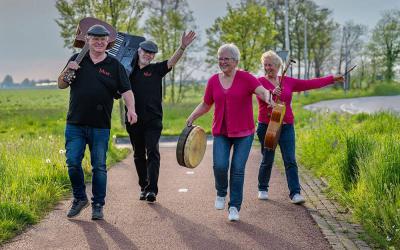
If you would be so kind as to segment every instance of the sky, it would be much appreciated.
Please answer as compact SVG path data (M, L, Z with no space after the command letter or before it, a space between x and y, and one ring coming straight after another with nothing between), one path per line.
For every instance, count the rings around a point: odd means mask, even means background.
M0 82L2 82L6 74L11 74L15 82L20 82L26 78L37 80L42 79L56 79L72 52L63 47L63 41L60 36L60 30L55 21L58 17L58 13L55 7L56 0L0 0ZM318 5L331 9L333 13L333 19L341 24L349 20L366 25L370 28L373 28L381 16L382 11L392 9L400 9L400 0L314 0ZM241 0L187 0L192 11L200 32L201 42L205 42L205 30L212 25L215 19L226 14L226 6L228 2L234 6ZM199 71L194 73L196 77L204 76L208 73Z

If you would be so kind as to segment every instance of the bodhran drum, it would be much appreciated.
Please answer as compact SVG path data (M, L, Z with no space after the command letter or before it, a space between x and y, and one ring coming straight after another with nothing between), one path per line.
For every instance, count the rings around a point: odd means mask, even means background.
M194 168L198 166L203 158L206 148L207 140L205 132L200 126L192 125L193 126L188 126L184 128L178 140L176 151L176 155L178 164L184 167L190 168Z

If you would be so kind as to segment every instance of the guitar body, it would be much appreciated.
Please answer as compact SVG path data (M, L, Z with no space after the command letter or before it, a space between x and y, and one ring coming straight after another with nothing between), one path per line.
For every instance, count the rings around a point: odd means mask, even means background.
M77 48L83 48L85 44L86 40L86 34L89 28L93 26L94 25L102 25L110 32L109 41L107 48L108 49L109 49L114 45L117 35L117 33L115 29L109 24L96 18L91 17L88 17L81 19L78 25L76 33L76 38L75 38L73 46Z
M286 111L286 107L284 103L278 103L276 104L271 113L270 121L265 135L264 142L264 148L271 151L275 150L278 142L279 140L281 130L283 119L284 116Z

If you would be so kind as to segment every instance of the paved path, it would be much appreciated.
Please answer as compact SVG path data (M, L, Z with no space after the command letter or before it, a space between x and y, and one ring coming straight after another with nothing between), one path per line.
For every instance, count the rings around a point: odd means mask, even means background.
M323 111L346 112L351 114L364 113L373 113L381 111L392 111L400 113L400 95L396 96L383 96L365 97L345 99L339 99L333 100L323 101L308 105L304 106L304 108L313 111Z
M85 210L80 216L73 220L68 220L65 215L69 206L69 201L64 201L39 224L31 228L2 248L7 249L210 249L330 249L331 247L312 218L307 207L290 204L287 194L287 186L285 177L275 167L272 174L269 202L257 200L257 173L260 156L259 148L253 148L247 165L243 206L240 215L242 219L238 222L228 222L226 212L213 209L215 194L211 160L212 147L208 145L205 157L200 165L194 170L178 167L175 156L175 147L161 147L162 162L160 177L158 202L151 204L138 200L137 176L133 166L131 155L125 160L113 167L109 172L109 178L107 198L105 209L105 220L96 222L90 220L90 209Z

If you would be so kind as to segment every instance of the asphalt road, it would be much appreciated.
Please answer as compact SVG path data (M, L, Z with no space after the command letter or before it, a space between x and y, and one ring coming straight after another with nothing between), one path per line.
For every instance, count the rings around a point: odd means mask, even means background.
M400 95L396 96L381 96L367 97L344 99L339 99L333 100L323 101L308 105L304 106L304 108L313 111L325 111L342 112L346 112L351 114L364 113L369 113L367 114L375 113L381 111L389 111L396 112L400 114Z
M63 201L40 223L32 227L9 243L3 246L3 249L209 249L330 249L330 246L309 214L305 207L291 204L288 195L286 179L277 169L273 169L270 192L270 201L261 201L257 199L257 174L260 157L259 148L253 148L247 165L243 203L239 222L228 222L227 211L215 210L214 205L215 193L212 169L212 147L208 145L205 157L200 165L193 170L178 166L175 156L175 147L161 147L161 167L159 187L160 191L156 203L150 204L138 199L139 191L136 174L131 155L108 172L108 186L104 221L90 221L90 208L86 209L80 216L72 220L66 218L70 200ZM86 188L90 190L90 185Z

